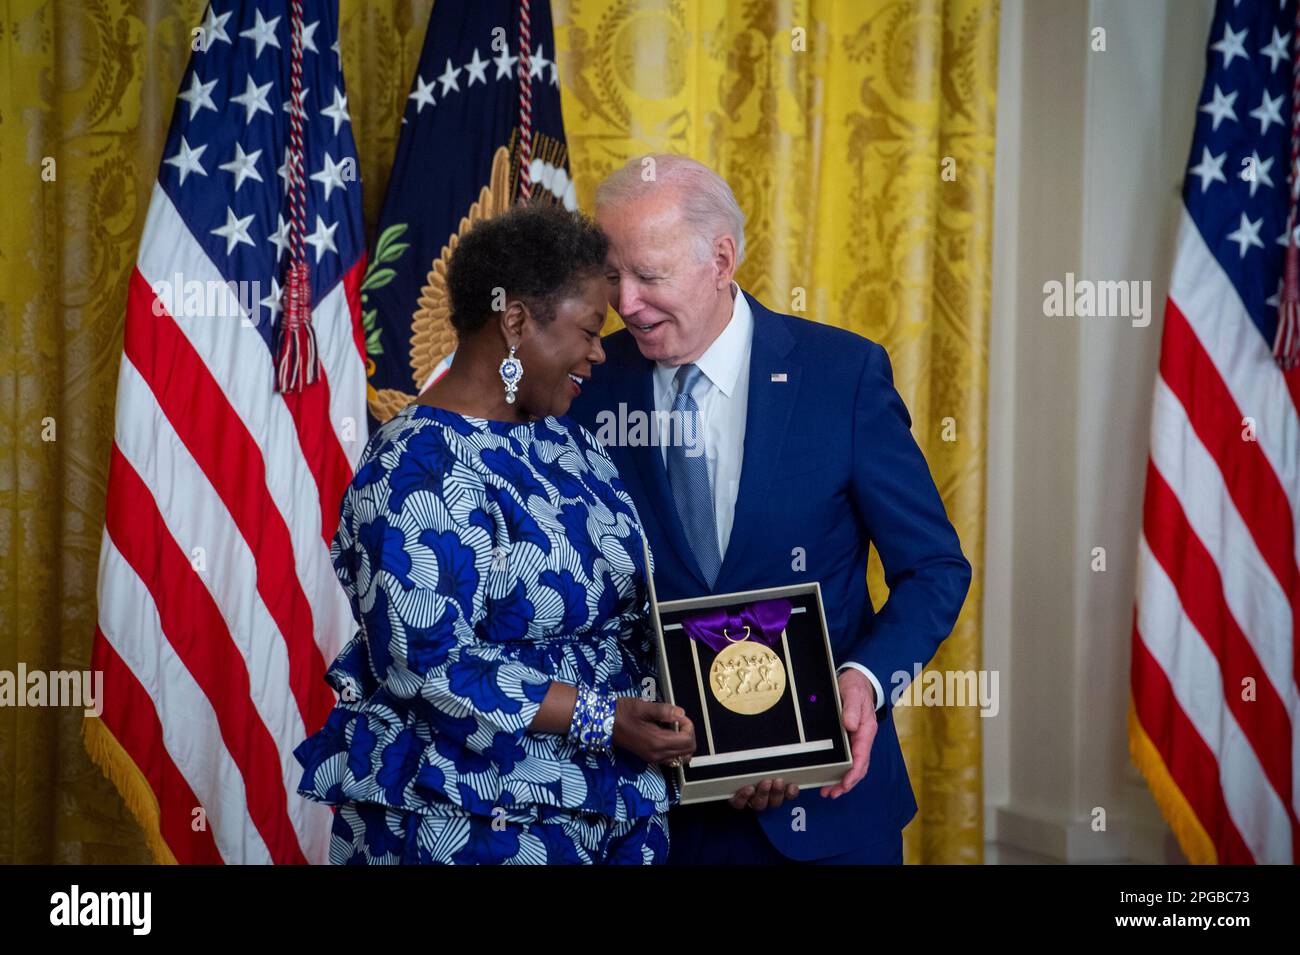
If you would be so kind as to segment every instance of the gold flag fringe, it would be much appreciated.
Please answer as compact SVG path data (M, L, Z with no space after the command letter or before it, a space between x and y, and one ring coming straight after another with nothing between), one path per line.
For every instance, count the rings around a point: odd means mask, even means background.
M566 143L534 130L532 149L532 159L539 159L557 168L562 167L569 157ZM510 155L510 197L516 197L518 190L520 155L519 128L513 127L506 145ZM537 188L540 184L535 182L533 187ZM555 196L556 201L563 197Z
M160 810L156 795L141 771L102 720L96 717L88 717L83 720L82 736L89 756L116 788L130 811L144 831L148 846L157 864L178 864L174 854L163 838L160 828Z
M1191 863L1203 865L1218 864L1217 852L1211 839L1180 789L1170 774L1159 751L1143 729L1130 696L1127 715L1129 747L1132 760L1144 777L1158 807L1174 833L1183 852Z

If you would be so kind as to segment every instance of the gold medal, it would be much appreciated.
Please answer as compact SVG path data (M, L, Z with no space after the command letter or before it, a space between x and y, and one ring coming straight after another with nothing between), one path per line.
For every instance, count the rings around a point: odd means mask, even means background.
M709 680L710 689L720 704L729 710L744 715L758 714L772 707L781 699L786 683L785 669L779 656L767 646L748 640L750 628L745 626L745 638L732 642L716 656L710 669ZM724 630L724 638L731 639Z

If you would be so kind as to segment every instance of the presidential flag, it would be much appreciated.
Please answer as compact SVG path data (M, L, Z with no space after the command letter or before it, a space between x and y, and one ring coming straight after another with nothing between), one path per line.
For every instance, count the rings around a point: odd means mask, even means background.
M292 748L322 725L335 700L323 672L352 633L352 612L328 558L342 494L366 441L364 354L359 321L359 290L365 259L356 153L339 55L337 0L214 0L194 33L193 52L178 93L129 289L99 573L93 667L104 672L104 713L84 724L87 749L123 793L159 860L186 863L327 861L331 811L296 794L301 772Z
M497 215L519 200L557 202L576 210L576 193L569 175L549 0L439 0L433 7L422 53L407 102L371 265L362 287L371 413L378 422L389 419L448 368L455 346L445 279L447 263L459 237L476 222Z
M1300 226L1296 219L1297 157L1300 153L1300 65L1294 57L1300 29L1294 0L1220 0L1214 18L1190 155L1156 383L1141 535L1131 672L1130 750L1190 861L1201 863L1293 863L1298 849L1297 627L1300 622L1297 518L1300 514L1300 374L1295 367Z

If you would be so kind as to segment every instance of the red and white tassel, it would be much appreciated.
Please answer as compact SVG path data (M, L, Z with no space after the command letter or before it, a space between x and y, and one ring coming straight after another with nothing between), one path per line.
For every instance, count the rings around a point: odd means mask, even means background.
M290 263L283 293L281 323L275 338L276 388L283 393L300 391L320 378L321 368L312 319L312 296L310 271L304 248L306 225L306 201L304 163L303 122L305 115L302 86L303 30L302 0L291 0L292 45L291 50L291 92L292 100L288 162L290 211L289 232Z
M309 270L305 262L295 262L290 267L287 277L282 319L276 340L277 368L277 389L283 393L298 391L317 380L320 365L315 333L311 320L311 290Z

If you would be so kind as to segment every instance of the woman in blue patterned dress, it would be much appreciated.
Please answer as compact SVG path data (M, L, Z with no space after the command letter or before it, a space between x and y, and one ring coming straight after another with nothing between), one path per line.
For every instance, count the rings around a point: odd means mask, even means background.
M476 225L462 240L449 262L448 285L459 349L447 374L373 434L345 496L330 555L349 597L360 629L327 672L341 699L324 726L294 752L305 770L299 793L336 807L329 857L335 863L662 863L666 856L670 786L659 766L688 758L695 748L694 728L680 709L640 698L655 680L640 518L609 457L589 432L563 416L594 365L604 359L599 333L606 313L605 238L588 219L547 206L522 208Z

